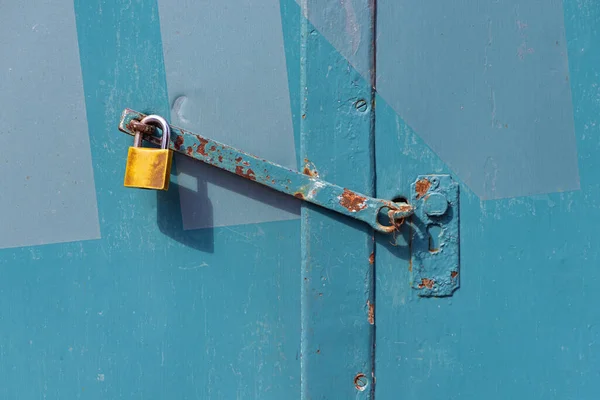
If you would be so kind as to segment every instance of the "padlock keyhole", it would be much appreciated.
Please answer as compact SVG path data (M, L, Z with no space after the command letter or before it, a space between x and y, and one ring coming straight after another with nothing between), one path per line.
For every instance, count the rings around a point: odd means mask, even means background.
M442 230L441 226L433 224L435 225L431 225L427 228L427 232L429 236L429 251L432 253L439 252L441 245L441 240Z

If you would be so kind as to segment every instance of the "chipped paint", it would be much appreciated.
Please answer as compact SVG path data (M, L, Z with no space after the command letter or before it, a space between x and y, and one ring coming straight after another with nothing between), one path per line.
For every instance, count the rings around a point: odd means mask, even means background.
M365 197L359 195L354 192L344 188L343 194L339 198L339 204L343 207L347 209L351 212L357 212L362 210L366 208L367 206Z
M367 301L368 313L368 320L369 324L374 325L375 321L374 322L375 314L375 309L374 304L369 301Z
M199 144L196 150L199 153L204 156L207 156L206 150L206 146L208 142L208 140L203 138L199 136L197 136L199 143Z
M434 280L427 278L423 278L422 280L421 278L421 283L419 283L418 287L421 288L433 289L435 282Z
M183 143L184 145L184 140L183 136L177 136L174 142L174 146L175 150L181 150Z
M244 173L244 167L242 166L236 166L235 171L236 174L247 179L255 181L257 179L253 170L249 168Z
M415 183L415 190L417 194L417 199L421 198L426 194L429 189L431 185L431 182L426 178L419 180Z

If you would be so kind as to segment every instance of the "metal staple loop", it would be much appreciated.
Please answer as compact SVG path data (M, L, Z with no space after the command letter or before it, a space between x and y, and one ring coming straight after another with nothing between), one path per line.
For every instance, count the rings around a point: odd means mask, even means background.
M155 127L151 125L145 124L137 120L133 120L129 122L129 127L132 131L139 132L144 135L151 135L154 133Z

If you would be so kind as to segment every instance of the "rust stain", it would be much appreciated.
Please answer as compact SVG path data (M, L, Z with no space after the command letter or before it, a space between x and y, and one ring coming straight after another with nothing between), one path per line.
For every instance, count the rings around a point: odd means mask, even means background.
M214 145L210 147L210 149L211 151L215 151L216 149L216 145L215 147Z
M256 180L255 174L253 170L249 168L244 173L244 167L242 166L236 166L235 173L238 175L250 180Z
M180 150L184 142L184 140L183 136L178 136L174 142L174 146L175 150Z
M206 146L208 142L209 141L199 136L197 136L198 140L199 140L200 144L196 150L199 153L204 156L206 156L208 155L206 151Z
M220 155L218 157L219 162L222 162L223 161L223 157L224 156Z
M247 161L244 161L242 164L246 166L249 166L251 164Z
M374 264L375 260L375 254L372 252L369 257L369 264Z
M304 195L302 193L298 192L296 192L295 194L294 192L294 197L301 199L304 199Z
M454 279L458 276L458 272L456 271L452 271L451 274L451 278Z
M408 243L408 247L410 256L409 259L408 268L409 272L412 272L413 268L413 264L412 247L413 243L412 242L412 235L409 235ZM410 221L412 227L412 217L411 215Z
M367 301L368 311L368 322L372 325L374 325L374 315L375 311L374 308L374 304L370 303L370 301Z
M418 181L417 181L415 185L415 189L417 194L417 199L419 199L425 195L429 189L431 185L430 181L427 179L422 179Z
M130 131L143 133L141 134L146 135L152 135L154 132L155 127L151 125L143 124L137 120L131 120L126 126Z
M310 168L306 167L305 166L303 170L303 174L304 174L308 176L316 178L319 176L316 170L311 170Z
M407 204L402 204L396 208L398 208L397 212L398 211L403 212L408 212L412 211L413 207L411 205Z
M367 207L366 202L366 198L359 195L354 192L344 188L344 193L340 196L340 200L339 204L345 208L352 212L357 212L362 210Z
M242 161L242 157L239 157L235 158L235 161L238 163Z
M435 283L435 281L431 279L425 278L423 278L421 282L418 286L419 289L425 288L432 289Z
M306 158L305 157L304 162L305 165L303 169L303 174L314 178L318 178L320 176L319 175L316 168L312 162L311 162Z
M191 156L193 152L193 148L190 146L188 146L186 150L186 154Z

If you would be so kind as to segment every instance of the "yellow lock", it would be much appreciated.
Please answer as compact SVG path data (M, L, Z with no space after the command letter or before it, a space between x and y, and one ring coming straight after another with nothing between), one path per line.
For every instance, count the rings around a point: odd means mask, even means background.
M170 140L170 127L165 119L157 115L150 115L143 118L140 122L143 124L158 126L162 131L161 149L149 148L142 148L142 137L139 131L136 132L133 146L129 148L125 173L124 186L129 187L160 190L168 190L170 178L170 173L172 161L172 153L168 148Z

